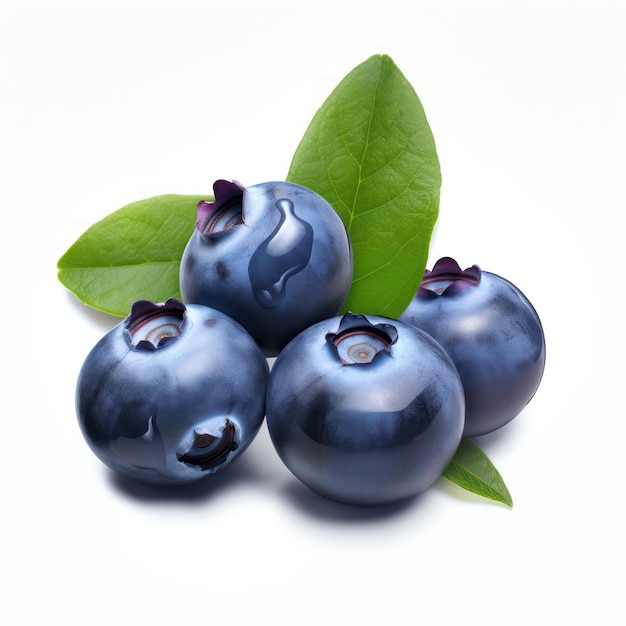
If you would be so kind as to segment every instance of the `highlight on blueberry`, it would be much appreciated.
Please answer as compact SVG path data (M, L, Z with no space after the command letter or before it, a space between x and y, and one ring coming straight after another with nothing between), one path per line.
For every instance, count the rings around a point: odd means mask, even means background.
M422 492L437 480L452 458L461 440L464 416L464 396L458 372L443 348L423 331L399 321L378 316L347 314L316 323L298 335L279 354L271 370L267 393L266 420L273 445L285 465L300 481L319 494L332 500L355 505L378 505L402 500Z
M258 346L244 328L223 313L202 305L184 304L174 298L160 304L144 300L135 303L128 317L105 335L91 350L81 368L76 389L76 411L83 435L95 455L113 470L142 482L160 485L188 483L222 471L240 456L256 436L264 420L264 400L269 370L267 360Z
M214 201L198 203L196 227L183 253L180 270L180 287L184 302L203 304L221 310L243 325L250 333L268 356L275 356L290 339L310 325L339 313L351 287L353 272L352 249L347 230L333 207L318 194L302 186L285 182L269 182L246 187L236 182L219 180L214 183Z
M471 437L489 433L507 424L521 412L537 391L544 372L546 353L545 337L540 319L532 304L518 288L505 278L482 270L476 264L463 271L454 259L445 257L438 260L431 271L427 270L415 297L400 317L402 321L424 330L441 344L448 353L458 369L465 390L466 408L464 436Z

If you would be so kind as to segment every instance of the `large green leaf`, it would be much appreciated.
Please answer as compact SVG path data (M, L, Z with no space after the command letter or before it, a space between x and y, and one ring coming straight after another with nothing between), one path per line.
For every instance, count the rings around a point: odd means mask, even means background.
M89 228L67 251L58 261L58 279L82 301L92 307L117 316L126 316L135 300L148 299L158 303L170 297L180 297L179 282L179 270L182 253L194 229L197 203L203 199L211 200L213 196L163 195L134 202L110 214Z
M317 112L296 151L288 173L288 180L311 188L327 199L340 215L350 234L354 255L354 280L344 310L397 317L403 312L418 288L426 265L431 235L438 213L441 176L434 140L421 103L415 91L389 56L375 55L359 65L342 80Z
M456 484L464 489L479 495L502 503L509 507L513 506L512 497L499 472L481 449L469 439L463 439L452 461L443 473L443 477Z

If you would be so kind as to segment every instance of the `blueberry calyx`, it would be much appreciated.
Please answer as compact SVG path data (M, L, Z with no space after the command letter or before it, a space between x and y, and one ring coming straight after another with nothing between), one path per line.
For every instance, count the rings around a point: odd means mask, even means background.
M327 342L334 350L343 365L367 364L372 362L381 354L390 352L390 348L397 340L398 333L396 328L388 323L372 324L365 315L346 313L341 320L337 333L327 333L326 338Z
M479 285L481 278L481 269L477 264L462 270L457 261L450 257L442 257L435 264L431 270L425 270L423 278L417 293L418 297L426 299L431 299L443 296L454 296Z
M226 419L224 425L221 435L217 436L206 433L194 431L194 438L192 446L184 453L178 455L178 460L186 464L199 467L203 472L214 468L224 463L228 455L239 447L236 438L236 426L228 419Z
M184 304L175 298L171 298L161 305L148 300L141 300L134 303L125 324L125 333L130 344L133 348L143 350L158 350L182 334L186 308Z
M200 201L197 206L197 216L196 227L204 236L221 235L244 223L243 212L243 195L246 188L237 181L230 181L219 179L213 184L214 196L214 202Z

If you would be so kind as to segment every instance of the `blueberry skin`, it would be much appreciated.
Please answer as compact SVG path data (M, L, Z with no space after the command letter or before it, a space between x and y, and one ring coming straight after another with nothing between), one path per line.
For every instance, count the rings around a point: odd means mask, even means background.
M541 322L532 304L518 288L507 280L495 274L483 271L477 265L463 271L453 259L444 256L431 270L426 272L420 288L400 319L425 331L437 340L446 350L457 367L465 390L466 410L464 436L471 437L489 433L507 424L521 412L535 394L543 375L546 355L545 338Z
M350 290L353 273L352 248L345 226L332 206L320 196L307 188L288 182L268 182L245 188L240 183L219 180L214 183L215 202L199 202L196 227L183 253L180 271L181 294L184 301L203 304L223 311L244 326L268 356L274 356L297 334L312 324L338 314Z
M104 336L89 353L79 373L76 391L76 408L79 424L86 441L98 458L115 471L147 484L171 485L188 483L222 471L233 463L254 439L264 419L264 399L269 371L267 361L259 347L242 327L223 313L201 305L184 305L174 299L160 305L145 301L136 302L129 316Z
M422 492L435 482L451 460L460 442L463 429L464 402L463 391L457 371L445 351L426 333L398 321L371 315L353 315L349 313L319 323L305 330L289 343L278 356L271 370L266 400L266 421L274 447L287 468L304 484L322 496L342 503L365 506L386 504L402 500Z

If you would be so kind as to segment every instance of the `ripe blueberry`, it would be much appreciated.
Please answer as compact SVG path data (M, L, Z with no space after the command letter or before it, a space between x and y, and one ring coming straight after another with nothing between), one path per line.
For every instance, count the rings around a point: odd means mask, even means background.
M446 257L438 261L431 271L426 271L420 287L412 301L400 317L402 321L422 329L438 341L448 353L457 367L465 390L466 408L464 436L471 437L492 432L509 422L520 413L534 395L540 383L544 371L546 352L544 334L540 320L533 306L520 290L504 278L482 270L476 265L463 271L454 259Z
M269 370L267 361L259 347L242 327L223 313L201 305L184 305L173 298L163 304L141 301L135 303L129 316L104 336L89 353L80 371L76 392L77 415L84 437L95 454L112 469L143 482L160 485L186 483L222 471L241 455L257 434L264 417L264 398Z
M353 272L351 244L345 226L333 208L320 196L307 188L287 182L268 182L246 188L235 182L219 180L214 183L215 202L199 202L196 227L183 253L180 271L181 292L184 301L203 304L223 311L246 328L268 356L275 356L290 339L310 325L337 314L346 299L351 285Z
M437 480L452 458L460 442L463 426L464 402L462 386L457 372L449 357L439 345L424 332L396 320L370 315L355 315L349 313L316 324L302 332L285 347L274 362L268 384L266 418L272 442L285 465L302 482L314 491L330 499L356 505L377 505L401 500L421 492Z

